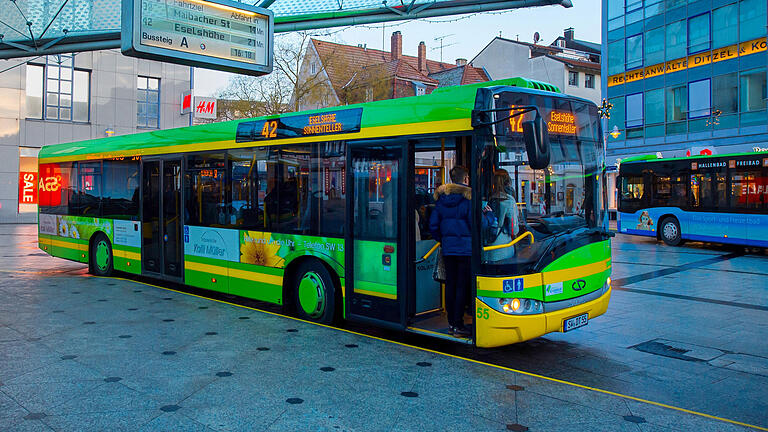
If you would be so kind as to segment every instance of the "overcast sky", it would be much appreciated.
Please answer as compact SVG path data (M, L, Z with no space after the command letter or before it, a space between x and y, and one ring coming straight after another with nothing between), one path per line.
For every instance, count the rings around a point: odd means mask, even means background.
M575 27L575 38L600 43L600 0L573 0L574 7L566 9L561 6L554 6L520 9L499 13L489 13L476 15L445 17L417 21L387 23L382 31L382 25L371 25L340 29L316 30L316 38L350 45L365 44L370 48L389 50L391 32L400 31L403 36L403 53L416 56L418 43L423 40L428 46L428 59L440 60L440 43L434 39L445 35L442 57L445 62L454 62L456 58L471 59L496 36L532 42L534 33L538 31L543 42L549 44L568 27ZM200 69L195 70L195 94L202 96L213 96L225 86L231 75L226 73ZM287 36L277 34L277 38Z

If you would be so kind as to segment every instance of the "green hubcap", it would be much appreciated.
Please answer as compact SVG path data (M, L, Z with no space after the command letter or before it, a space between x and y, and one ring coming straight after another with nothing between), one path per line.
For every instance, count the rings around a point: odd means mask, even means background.
M309 317L318 318L322 316L325 310L326 298L326 289L320 276L314 272L307 272L302 278L298 287L299 301L301 308Z
M110 259L111 259L108 245L106 241L102 240L97 243L96 247L95 256L96 265L100 271L106 271L109 267Z

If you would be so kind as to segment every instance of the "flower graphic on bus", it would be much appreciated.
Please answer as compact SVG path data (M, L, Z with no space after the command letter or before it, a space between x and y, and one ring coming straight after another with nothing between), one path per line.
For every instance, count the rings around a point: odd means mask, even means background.
M284 259L279 256L281 245L280 241L272 237L271 233L244 231L242 234L240 248L240 262L245 263L273 267L282 267L284 264Z
M644 230L651 230L654 223L649 214L648 211L642 211L639 217L639 222L637 226L637 229Z

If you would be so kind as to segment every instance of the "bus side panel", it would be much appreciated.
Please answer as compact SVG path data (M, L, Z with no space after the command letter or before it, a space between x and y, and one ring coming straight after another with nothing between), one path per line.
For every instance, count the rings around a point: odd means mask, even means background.
M768 214L749 214L748 217L749 223L747 227L747 239L746 244L753 246L768 247Z
M229 293L229 265L226 261L184 254L184 282L189 285L196 287L225 293Z
M283 283L284 270L279 268L230 262L229 265L229 293L235 295L282 305Z
M624 234L629 234L645 236L656 237L656 226L648 222L652 220L648 210L641 210L634 213L618 213L617 231Z
M141 274L141 223L137 221L113 220L113 228L114 232L112 241L114 269L120 271L136 274Z

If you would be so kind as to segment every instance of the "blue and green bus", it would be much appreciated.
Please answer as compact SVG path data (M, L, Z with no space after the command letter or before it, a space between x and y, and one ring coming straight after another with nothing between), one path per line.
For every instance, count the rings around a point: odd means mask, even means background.
M676 158L660 158L656 156L641 156L622 161L619 168L620 188L618 208L618 229L619 233L655 237L672 246L680 245L686 240L735 244L749 246L768 247L768 152L749 153Z

